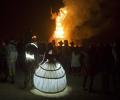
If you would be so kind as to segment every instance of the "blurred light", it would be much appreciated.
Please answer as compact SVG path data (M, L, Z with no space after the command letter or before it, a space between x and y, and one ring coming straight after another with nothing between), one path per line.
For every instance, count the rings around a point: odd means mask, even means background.
M64 90L64 91L58 93L52 94L40 92L39 90L35 89L30 90L30 92L36 95L45 97L56 98L63 97L69 95L69 94L72 90L72 88L67 86Z
M26 60L34 60L35 58L34 59L34 54L31 54L27 52L25 52L26 58Z
M35 39L38 38L34 35L33 37L32 35L32 39Z
M36 47L37 48L39 47L34 43L29 43L32 45Z

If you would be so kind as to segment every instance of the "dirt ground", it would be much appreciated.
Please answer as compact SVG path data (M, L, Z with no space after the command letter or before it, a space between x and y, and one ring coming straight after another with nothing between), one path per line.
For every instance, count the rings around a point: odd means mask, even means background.
M66 95L62 96L54 97L55 96L51 97L46 95L42 96L44 95L36 95L32 92L30 91L34 89L27 88L29 89L22 89L24 76L22 71L18 69L16 73L15 82L15 84L12 84L8 82L2 83L1 81L0 86L0 100L47 100L51 99L66 100L120 100L119 97L120 92L115 92L117 93L112 92L104 93L101 91L101 79L100 75L97 75L94 82L94 87L93 85L94 92L90 93L86 90L83 90L82 86L83 76L82 76L78 74L73 74L71 75L67 74L67 80L69 91Z

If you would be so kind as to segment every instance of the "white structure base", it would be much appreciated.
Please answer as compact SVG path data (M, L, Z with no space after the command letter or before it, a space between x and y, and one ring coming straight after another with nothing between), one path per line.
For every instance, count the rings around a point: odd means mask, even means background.
M42 92L49 93L57 93L62 91L66 88L67 84L65 71L64 70L61 64L57 62L53 64L54 63L49 63L47 60L44 64L40 65L39 66L39 67L35 72L33 80L35 88Z

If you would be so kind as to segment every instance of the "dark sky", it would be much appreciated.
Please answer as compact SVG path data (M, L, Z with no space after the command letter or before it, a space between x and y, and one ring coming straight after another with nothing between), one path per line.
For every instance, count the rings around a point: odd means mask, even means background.
M35 32L39 33L41 38L43 39L49 36L53 30L54 24L52 23L54 23L51 19L51 13L50 15L51 8L55 9L52 11L57 11L63 4L62 5L62 0L0 0L0 33L0 37L2 38L6 38L8 39L12 37L19 38L21 37L23 33L24 33L30 29L32 29L33 32Z

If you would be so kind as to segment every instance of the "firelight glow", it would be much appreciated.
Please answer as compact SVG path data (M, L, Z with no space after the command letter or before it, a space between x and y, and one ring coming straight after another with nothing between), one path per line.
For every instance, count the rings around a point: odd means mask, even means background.
M63 22L67 14L67 12L66 8L61 8L60 11L57 16L55 20L56 20L56 28L54 34L54 38L58 39L62 39L66 36L63 35L65 34L63 26Z

